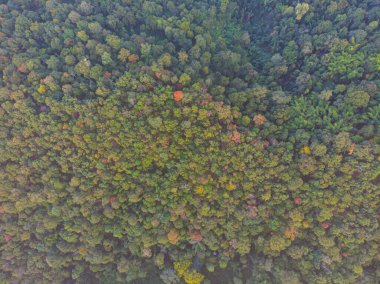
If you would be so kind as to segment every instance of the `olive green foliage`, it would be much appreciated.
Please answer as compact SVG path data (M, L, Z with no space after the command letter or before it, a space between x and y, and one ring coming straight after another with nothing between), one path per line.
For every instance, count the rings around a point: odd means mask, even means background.
M344 50L337 53L333 52L325 56L325 61L327 64L328 72L332 77L336 76L341 79L345 79L350 80L357 78L361 78L363 76L365 63L366 63L365 58L365 54L362 52L356 52L355 48L351 48L348 52Z
M303 97L295 98L292 108L291 113L293 117L291 121L292 128L297 129L307 129L315 132L318 129L325 129L333 131L345 130L347 131L353 128L352 122L354 118L354 114L353 110L348 108L340 109L331 105L324 100L314 98L310 99Z
M0 6L0 283L164 283L321 283L374 283L380 278L379 229L380 148L379 39L378 20L380 9L375 0L350 1L216 1L133 1L129 0L101 1L14 0Z

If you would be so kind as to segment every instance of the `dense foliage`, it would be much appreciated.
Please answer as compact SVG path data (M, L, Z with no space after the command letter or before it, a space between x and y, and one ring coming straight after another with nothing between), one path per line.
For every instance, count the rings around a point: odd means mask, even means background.
M380 277L380 53L379 0L296 1L254 0L167 1L163 0L68 1L60 0L0 0L0 178L0 283L11 283L182 283L375 283Z

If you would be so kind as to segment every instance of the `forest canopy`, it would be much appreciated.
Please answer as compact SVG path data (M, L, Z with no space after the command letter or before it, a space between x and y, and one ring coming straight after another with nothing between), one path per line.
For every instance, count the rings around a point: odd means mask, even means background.
M0 283L163 283L167 284L248 283L376 283L380 277L380 6L378 0L302 0L244 0L117 0L113 1L17 0L0 0Z

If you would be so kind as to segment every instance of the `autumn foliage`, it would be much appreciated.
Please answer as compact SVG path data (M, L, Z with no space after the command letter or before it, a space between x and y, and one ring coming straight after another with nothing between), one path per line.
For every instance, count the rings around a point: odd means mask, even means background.
M380 180L379 16L380 8L376 0L346 1L132 1L128 0L98 1L8 0L0 3L0 283L219 283L377 283L379 278L380 206L379 200Z
M181 91L176 91L173 93L173 97L176 102L178 102L182 100L183 98L183 92Z

